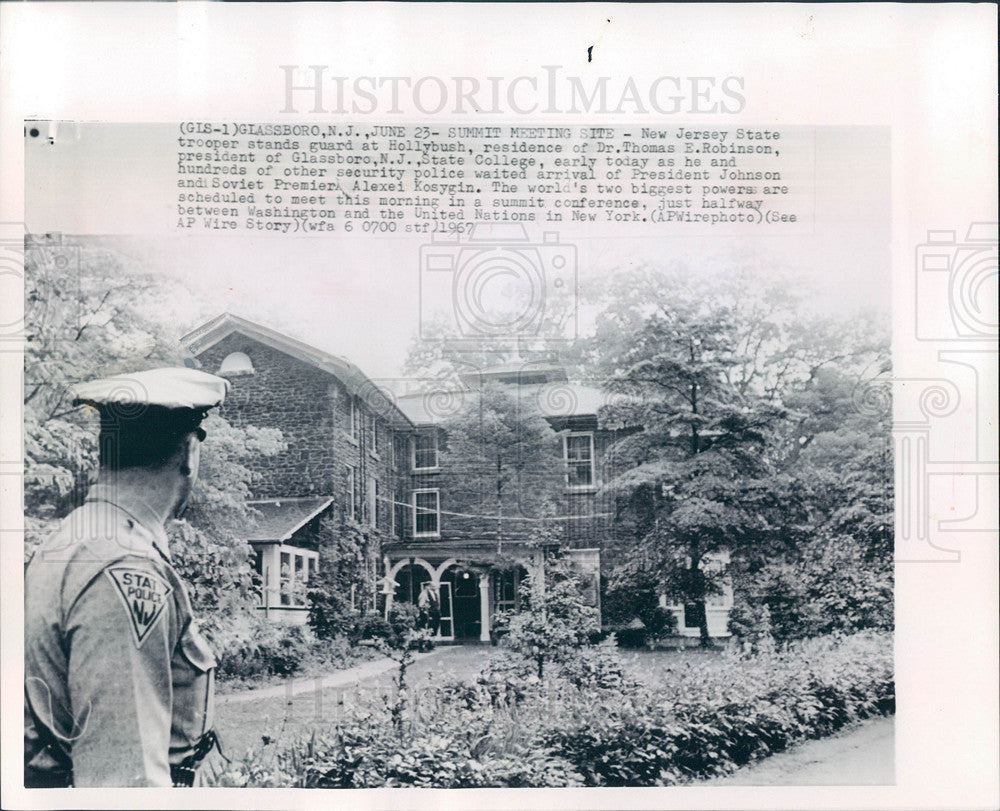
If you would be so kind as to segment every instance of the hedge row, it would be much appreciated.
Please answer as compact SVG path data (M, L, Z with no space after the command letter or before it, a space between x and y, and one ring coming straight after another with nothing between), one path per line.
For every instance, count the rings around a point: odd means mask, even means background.
M410 694L405 721L393 723L383 703L361 707L345 725L287 746L257 750L212 779L219 785L351 788L390 786L442 787L666 786L722 774L804 739L824 736L862 718L895 712L890 637L867 633L839 639L809 640L780 651L752 655L694 656L660 675L660 683L639 684L621 670L619 653L603 648L582 651L580 661L544 682L508 662L483 674L475 684L452 684Z
M634 702L614 712L583 715L570 709L563 718L551 718L551 729L540 736L540 742L557 756L573 764L588 786L651 786L670 785L723 774L803 740L825 736L861 719L895 712L891 649L887 638L869 633L840 640L810 640L778 653L766 653L743 660L728 657L712 662L695 662L675 671L676 682L653 699Z

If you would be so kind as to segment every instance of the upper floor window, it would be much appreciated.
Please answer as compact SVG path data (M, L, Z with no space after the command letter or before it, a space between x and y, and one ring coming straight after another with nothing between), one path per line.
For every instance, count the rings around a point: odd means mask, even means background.
M412 466L414 470L423 470L434 469L438 467L438 437L435 431L417 434L414 438Z
M254 374L255 370L248 355L241 352L233 352L226 356L223 360L219 368L219 374L233 376L250 374Z
M377 426L377 419L375 415L372 415L370 421L369 444L369 449L372 454L376 454L378 445L377 440L377 435L378 431Z
M414 537L438 536L440 530L440 522L439 491L435 489L413 491Z
M349 432L351 437L357 441L359 432L359 424L360 416L356 398L350 395L349 400Z
M593 433L572 433L566 436L564 440L565 461L567 466L567 485L572 488L594 487L595 479Z

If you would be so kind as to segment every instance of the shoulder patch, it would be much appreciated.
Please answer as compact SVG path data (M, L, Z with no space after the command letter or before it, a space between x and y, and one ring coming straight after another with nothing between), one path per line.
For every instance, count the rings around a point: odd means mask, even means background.
M166 580L148 569L123 566L113 566L105 571L123 602L130 620L136 645L140 647L162 616L167 605L169 596L173 590Z

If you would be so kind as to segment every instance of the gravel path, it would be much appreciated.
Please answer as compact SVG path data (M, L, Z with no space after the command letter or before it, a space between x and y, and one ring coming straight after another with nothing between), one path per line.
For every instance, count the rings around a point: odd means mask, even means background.
M833 736L800 744L785 752L779 753L744 768L729 776L706 781L697 785L795 786L812 785L834 786L849 785L891 785L895 784L894 767L894 717L871 720Z

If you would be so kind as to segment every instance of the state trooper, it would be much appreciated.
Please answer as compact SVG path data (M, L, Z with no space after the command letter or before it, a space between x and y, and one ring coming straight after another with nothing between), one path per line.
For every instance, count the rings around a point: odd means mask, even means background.
M186 589L172 566L164 523L182 512L197 476L203 417L226 397L229 382L195 369L164 368L88 382L75 386L73 402L96 408L101 418L98 479L85 500L35 552L25 571L25 787L194 785L198 765L217 743L213 729L214 655L194 624Z

